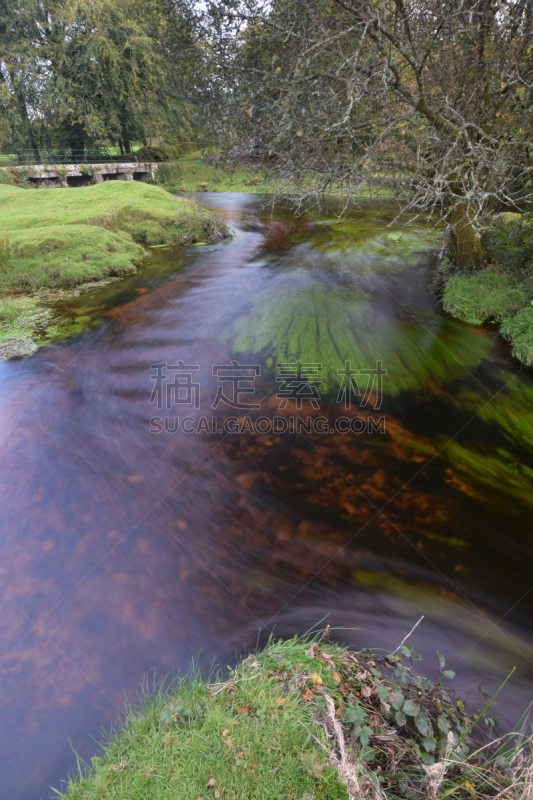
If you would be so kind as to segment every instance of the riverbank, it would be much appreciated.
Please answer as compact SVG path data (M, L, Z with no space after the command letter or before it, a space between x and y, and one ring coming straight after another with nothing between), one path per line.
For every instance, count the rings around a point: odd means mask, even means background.
M217 192L232 192L262 194L268 193L274 194L281 189L278 176L273 169L269 175L269 161L263 162L257 159L234 158L220 154L202 157L201 151L195 151L174 161L159 163L156 178L156 183L172 193L192 193L208 191ZM363 192L360 196L364 198L377 197L392 197L392 191L385 186ZM331 199L343 195L332 191ZM282 194L287 191L289 187L283 186ZM312 174L308 177L310 187L312 182Z
M0 340L19 339L23 328L23 338L32 337L27 331L28 309L39 302L38 291L70 289L84 284L133 274L148 253L147 247L165 245L186 245L201 242L211 242L228 235L227 228L211 212L192 200L173 196L161 188L134 181L110 181L99 185L65 190L32 190L4 184L0 186L0 211L2 222L0 244ZM29 323L36 317L32 312Z
M519 746L526 744L525 737L481 749L472 748L473 733L493 722L487 705L481 714L471 717L465 711L463 702L446 688L454 674L439 655L441 671L436 682L421 677L414 668L417 658L409 644L388 655L353 652L330 642L326 631L320 638L270 642L264 651L240 661L227 679L204 682L198 674L145 698L141 708L129 708L124 724L109 736L101 753L58 796L65 798L129 800L134 797L167 800L206 798L233 800L290 798L294 800L361 798L473 798L480 799L504 795L510 800L524 797L531 786L531 759Z
M441 294L443 307L446 312L468 324L480 326L489 321L499 325L500 333L511 344L513 355L527 366L533 366L533 214L502 213L495 217L483 239L489 262L483 269L457 271L446 258L442 259L436 284Z
M164 162L159 165L156 177L156 183L170 192L177 193L182 192L191 193L207 191L255 193L262 194L272 189L267 180L266 172L260 163L252 161L248 162L236 160L219 156L215 157L211 156L202 158L199 150L171 162Z

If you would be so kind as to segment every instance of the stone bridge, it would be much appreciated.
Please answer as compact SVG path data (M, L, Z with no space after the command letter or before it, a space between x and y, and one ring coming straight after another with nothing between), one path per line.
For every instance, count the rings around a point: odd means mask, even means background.
M100 183L110 180L136 180L145 182L154 180L158 167L158 163L144 163L134 162L116 163L72 164L58 164L50 165L44 164L28 166L14 166L2 168L14 172L22 172L26 178L38 187L46 188L77 187Z

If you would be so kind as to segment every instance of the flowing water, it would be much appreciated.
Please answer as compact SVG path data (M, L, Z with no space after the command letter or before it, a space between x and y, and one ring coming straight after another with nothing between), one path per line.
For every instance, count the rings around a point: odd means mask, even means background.
M493 329L473 329L442 315L428 289L432 266L425 254L432 232L393 224L394 210L368 204L341 223L329 212L311 219L294 219L287 209L263 210L257 196L204 194L234 228L234 238L209 247L158 250L138 275L63 303L61 316L98 323L85 332L44 348L30 358L0 363L1 463L0 771L3 797L18 800L46 798L75 765L74 750L86 759L95 753L101 725L110 726L152 668L160 675L187 670L194 656L206 670L213 663L225 665L274 630L281 635L301 633L323 620L346 629L336 635L357 646L395 647L423 613L425 618L410 639L424 658L421 669L434 676L438 668L437 649L457 673L454 683L476 695L479 681L490 691L517 665L497 710L502 730L511 728L533 696L533 543L531 522L533 474L533 374L516 363ZM387 370L381 381L372 371L350 383L341 375L348 361L350 370ZM238 394L223 365L245 365ZM299 363L301 372L281 383L276 365ZM186 418L196 434L176 430L175 417ZM162 397L181 400L170 410L156 408ZM334 431L340 417L351 432ZM308 426L293 433L296 416ZM261 408L231 408L229 401Z

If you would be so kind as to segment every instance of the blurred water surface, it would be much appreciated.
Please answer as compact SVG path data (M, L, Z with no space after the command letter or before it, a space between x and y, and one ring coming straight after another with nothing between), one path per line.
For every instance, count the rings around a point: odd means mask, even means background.
M215 246L157 250L137 276L71 300L60 313L97 316L100 328L42 349L29 359L0 363L1 458L0 771L3 797L19 800L45 799L75 765L73 749L87 759L96 752L100 728L119 718L126 696L133 701L145 674L185 672L195 656L206 671L212 663L225 665L274 630L281 635L300 634L324 619L345 629L335 635L355 645L394 648L422 614L426 617L411 639L424 658L421 669L434 676L438 668L437 649L457 671L456 685L476 695L480 681L490 691L515 664L518 668L497 709L502 730L511 728L533 696L533 540L531 526L533 462L533 377L511 358L509 349L490 328L472 329L442 315L429 291L430 257L424 254L435 235L427 227L404 228L392 209L368 203L340 223L332 211L296 220L287 208L264 209L256 196L204 194L205 202L225 216L236 236ZM154 363L198 365L193 377L200 387L201 406L176 412L219 422L246 412L214 404L218 384L212 368L232 361L262 367L255 384L262 417L297 413L279 408L276 362L322 363L319 410L306 401L301 414L333 420L341 414L368 416L368 408L345 410L337 403L338 373L346 360L370 369L379 358L387 371L379 416L385 419L385 433L221 434L150 433L150 419L160 413L150 401Z

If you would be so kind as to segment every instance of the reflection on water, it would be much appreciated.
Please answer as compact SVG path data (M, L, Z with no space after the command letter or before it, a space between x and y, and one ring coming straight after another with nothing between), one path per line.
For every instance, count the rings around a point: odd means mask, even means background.
M274 627L281 634L301 633L324 618L349 630L338 636L355 644L394 648L423 612L425 619L412 638L429 674L436 670L436 649L457 665L457 684L476 693L480 680L490 690L516 664L517 674L502 696L501 725L511 726L531 698L533 663L531 568L532 405L533 379L510 359L509 350L491 330L471 329L441 315L427 290L428 262L418 251L428 245L427 232L385 226L393 213L370 205L343 224L326 216L303 222L278 209L272 218L253 195L205 195L208 203L221 209L235 229L235 239L206 248L159 251L140 275L72 301L65 313L97 312L104 324L94 331L42 350L27 360L0 363L2 533L0 769L4 796L17 800L39 800L75 766L71 746L86 759L94 753L101 722L109 725L152 667L160 674L186 669L195 655L206 669L213 661L224 665ZM234 359L263 368L257 383L262 416L289 415L276 398L275 361L324 362L321 407L302 412L332 420L339 413L335 393L336 371L347 361L370 368L379 357L387 371L381 416L385 417L386 433L224 435L150 434L151 363L200 365L193 378L201 385L201 407L185 412L194 419L244 415L241 410L213 406L217 383L211 368ZM348 417L368 413L353 406Z

